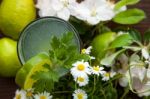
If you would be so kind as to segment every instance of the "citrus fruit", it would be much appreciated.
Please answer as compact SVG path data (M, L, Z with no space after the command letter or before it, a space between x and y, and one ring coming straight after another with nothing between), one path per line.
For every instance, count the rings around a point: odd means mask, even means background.
M36 13L36 9L35 9L33 0L2 0L0 7L0 28L3 33L7 36L12 37L14 39L18 39L20 33L26 25L35 19Z
M51 63L49 59L49 56L48 55L44 53L41 53L33 57L25 63L23 67L20 69L16 75L16 79L15 80L18 85L22 88L24 89L28 89L32 88L33 85L36 81L31 78L33 77L31 77L35 72L39 71L43 70L41 71L46 71L47 69L42 66L45 64L49 64Z
M116 35L116 33L112 32L107 32L109 33L104 33L97 36L93 39L92 44L93 49L92 52L94 55L95 56L100 59L104 57L106 53L106 50L111 42L115 39Z
M16 73L21 66L21 65L19 61L17 54L17 42L8 38L1 38L0 41L0 76L9 77L13 77L17 74Z

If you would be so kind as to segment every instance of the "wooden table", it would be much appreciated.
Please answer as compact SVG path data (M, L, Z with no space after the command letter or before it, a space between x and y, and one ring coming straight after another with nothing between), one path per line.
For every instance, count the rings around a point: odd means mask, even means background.
M0 77L0 99L12 99L14 96L15 91L17 87L17 85L15 83L14 78L4 78ZM142 33L149 28L150 28L150 0L141 0L141 2L135 6L142 9L146 12L147 16L147 18L143 21L140 23L136 25L133 26L140 31ZM1 37L3 37L1 33L0 36Z

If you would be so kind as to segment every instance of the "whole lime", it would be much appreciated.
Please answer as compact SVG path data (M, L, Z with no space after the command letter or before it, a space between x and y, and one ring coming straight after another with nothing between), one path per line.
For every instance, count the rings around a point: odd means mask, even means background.
M97 36L93 39L92 44L93 49L92 52L94 55L95 56L99 59L102 59L105 55L107 51L107 49L110 43L115 39L116 35L116 33L112 32L106 32L108 33L104 33Z
M20 33L26 25L35 19L36 13L36 9L35 9L33 0L2 0L0 7L0 28L3 33L7 36L12 37L14 39L18 39Z
M8 38L1 38L0 41L0 76L7 77L13 77L17 74L16 73L21 66L21 65L18 58L17 53L17 42Z

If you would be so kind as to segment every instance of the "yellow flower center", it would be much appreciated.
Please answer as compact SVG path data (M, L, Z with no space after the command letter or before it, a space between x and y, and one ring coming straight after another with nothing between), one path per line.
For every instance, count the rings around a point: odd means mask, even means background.
M84 54L85 54L86 49L82 49L81 53Z
M80 82L84 82L84 78L82 77L78 77L78 79L76 79Z
M69 3L68 0L64 0L62 1L65 8L66 7L70 4Z
M83 95L84 94L81 93L77 94L78 99L83 99Z
M110 77L110 73L105 73L106 78L107 77Z
M98 66L96 66L98 67L94 66L93 69L94 70L98 72L100 70Z
M46 99L46 96L40 96L40 99Z
M96 9L93 8L91 14L91 16L95 17L97 14Z
M33 96L32 95L32 92L27 92L26 96L29 97Z
M85 68L85 67L83 64L79 64L77 67L77 68L79 71L83 71Z
M17 94L16 97L16 99L21 99L21 94Z

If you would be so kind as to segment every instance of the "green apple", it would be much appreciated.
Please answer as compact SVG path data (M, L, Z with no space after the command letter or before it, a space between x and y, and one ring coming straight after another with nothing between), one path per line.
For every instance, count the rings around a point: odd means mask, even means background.
M17 53L17 42L8 38L1 38L0 41L0 76L7 77L14 77L16 74L18 70L21 66L21 65L18 58Z
M36 15L36 10L34 4L34 0L2 0L0 7L0 28L3 33L7 36L12 37L14 39L18 39L20 33L24 28L25 26L35 19Z
M33 85L36 81L31 78L31 77L35 72L40 71L47 71L47 69L42 66L45 64L49 64L51 63L48 55L44 53L41 53L33 57L25 63L23 67L19 70L16 76L16 79L15 80L18 85L22 88L24 89L28 89L32 88Z
M96 56L99 60L103 58L105 55L107 51L106 51L110 43L115 39L116 35L116 33L112 32L107 32L109 33L104 33L97 36L93 39L92 44L91 44L93 48L92 52L94 56Z

